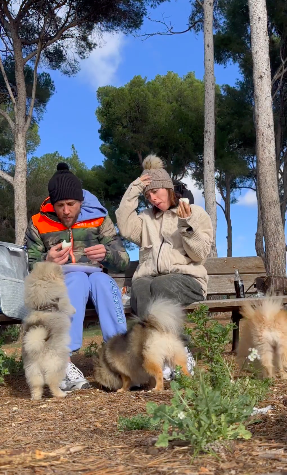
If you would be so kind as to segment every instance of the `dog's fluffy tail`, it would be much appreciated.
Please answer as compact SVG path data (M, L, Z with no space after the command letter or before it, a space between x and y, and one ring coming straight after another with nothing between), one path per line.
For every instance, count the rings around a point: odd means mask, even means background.
M43 326L37 326L39 327L34 327L29 329L29 330L24 337L23 341L23 345L26 352L29 353L35 353L33 354L41 353L43 350L46 342L49 337L49 334L48 329Z
M253 319L259 320L258 319L266 322L274 320L276 316L282 309L282 300L275 300L271 297L263 300L255 304L248 303L248 298L243 304L240 311L241 315L248 320L255 320Z
M152 301L151 301L147 309L146 317L144 317L144 321L158 330L158 331L172 333L177 335L181 333L184 322L185 316L180 304L170 299L162 298L158 298Z

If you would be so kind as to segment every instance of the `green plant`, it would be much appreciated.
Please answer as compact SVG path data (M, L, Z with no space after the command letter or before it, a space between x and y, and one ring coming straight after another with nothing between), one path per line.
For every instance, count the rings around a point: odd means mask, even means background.
M21 329L21 325L19 324L20 325L12 324L14 325L10 325L6 326L2 331L1 329L1 342L6 344L8 343L17 341L19 338Z
M8 356L5 353L0 346L0 383L1 385L4 381L4 376L11 374L11 375L17 375L23 372L23 363L22 358L18 359L17 359L16 355Z
M233 396L224 394L219 390L214 389L210 384L209 380L203 372L199 371L198 387L196 393L192 388L180 389L177 382L172 382L171 387L173 391L173 397L170 405L158 405L152 402L147 403L147 411L155 424L162 423L163 430L158 439L156 445L160 447L166 447L170 440L178 439L186 441L192 445L195 453L206 450L207 444L219 440L227 440L240 438L249 439L252 434L244 427L244 422L251 415L254 405L254 399L247 393Z
M6 358L6 356L2 349L0 347L0 383L1 385L4 381L4 376L9 374L9 372L5 364L7 356Z
M87 357L91 357L96 354L97 354L98 349L98 345L97 343L93 341L84 349L84 355Z
M130 418L120 417L119 416L118 424L118 428L120 431L143 430L154 430L159 428L160 424L159 422L155 422L151 417L145 414L139 414Z
M194 328L185 328L186 333L191 336L193 346L197 348L199 357L210 375L211 384L215 387L219 385L225 384L225 379L231 376L232 369L231 364L228 363L224 357L225 349L230 340L230 336L231 332L234 327L232 323L225 325L221 324L215 320L211 320L208 313L208 306L202 305L192 313L187 316L189 322L194 324Z
M169 405L158 405L153 402L147 403L147 424L153 424L153 427L162 428L162 432L159 437L156 445L166 447L170 440L180 439L192 445L195 453L212 450L212 444L216 441L230 440L240 438L248 439L252 436L245 426L253 411L255 405L265 397L270 387L270 380L264 380L256 378L257 373L252 373L248 376L235 376L235 364L230 363L224 356L226 346L229 342L231 330L234 324L224 326L215 321L210 321L207 306L202 306L187 318L194 324L193 329L187 329L187 333L191 335L193 345L199 348L202 365L194 367L194 377L189 377L181 373L180 368L176 368L175 375L175 381L171 382L173 397ZM137 429L149 427L137 423L139 415L124 421Z
M17 355L13 354L15 355L7 356L5 358L4 364L8 372L8 374L13 375L18 375L22 373L23 373L24 369L23 366L23 362L22 357L18 358Z

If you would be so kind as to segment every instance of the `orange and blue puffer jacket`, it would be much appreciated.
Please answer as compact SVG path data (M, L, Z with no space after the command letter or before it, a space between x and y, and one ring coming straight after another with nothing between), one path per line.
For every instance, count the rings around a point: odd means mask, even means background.
M51 247L56 245L65 240L72 243L68 263L75 263L88 265L92 265L84 253L85 248L98 244L103 244L107 251L105 260L100 263L106 268L115 272L123 272L127 267L129 263L129 257L123 246L122 240L116 231L115 227L106 210L94 195L83 189L84 196L84 200L81 207L81 211L77 221L70 229L66 228L59 220L51 203L49 197L44 201L40 208L40 212L33 216L26 231L25 242L28 250L29 268L32 269L35 263L46 259L47 253Z

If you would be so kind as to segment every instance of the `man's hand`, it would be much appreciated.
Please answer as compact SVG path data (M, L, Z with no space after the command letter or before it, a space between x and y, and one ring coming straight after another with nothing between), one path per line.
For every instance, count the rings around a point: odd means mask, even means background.
M182 201L179 201L179 205L178 208L177 213L180 218L186 218L191 216L191 209L190 204L188 204Z
M62 249L62 243L60 243L56 245L52 247L51 247L47 254L46 260L50 262L53 262L58 264L61 265L65 264L68 260L69 256L69 253L71 248L69 247Z
M96 261L100 262L100 261L104 260L107 251L106 250L105 246L101 244L99 244L84 249L84 251L87 257L92 261Z

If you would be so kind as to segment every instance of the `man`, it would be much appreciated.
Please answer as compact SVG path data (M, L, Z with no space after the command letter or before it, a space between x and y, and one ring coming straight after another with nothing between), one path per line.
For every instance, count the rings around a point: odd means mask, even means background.
M80 181L69 169L68 165L60 162L57 167L57 172L53 175L48 184L49 197L41 205L40 212L32 217L26 232L26 242L29 260L29 269L33 268L34 263L45 260L62 264L71 304L77 309L72 319L70 352L78 350L82 346L83 324L87 299L91 297L99 317L104 341L118 333L126 332L126 322L119 289L115 282L103 269L121 272L125 270L129 262L128 256L106 210L94 195L83 189ZM89 384L79 369L69 361L66 373L66 377L60 388L64 390L71 390L88 388ZM63 240L70 244L66 247L62 246Z

